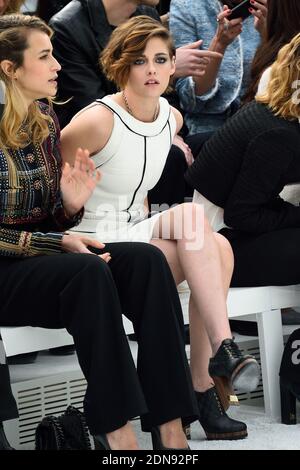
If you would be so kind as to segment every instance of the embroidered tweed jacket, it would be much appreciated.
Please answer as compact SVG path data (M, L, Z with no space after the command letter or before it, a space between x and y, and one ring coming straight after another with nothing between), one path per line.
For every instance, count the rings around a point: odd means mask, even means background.
M61 251L61 240L63 236L63 231L77 224L80 220L81 213L73 218L66 217L59 188L61 173L61 159L59 147L60 132L58 122L55 114L46 104L38 103L43 114L49 114L52 118L49 128L49 135L42 145L30 144L24 148L15 150L9 149L4 152L0 147L0 256L30 256L42 254L50 254Z

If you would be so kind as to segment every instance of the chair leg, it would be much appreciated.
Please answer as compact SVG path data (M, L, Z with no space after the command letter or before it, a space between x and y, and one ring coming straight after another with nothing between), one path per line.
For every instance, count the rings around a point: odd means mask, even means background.
M264 393L265 413L270 417L277 420L280 419L281 411L280 400L279 377L279 370L283 352L283 336L281 316L281 309L263 312L257 315L260 353Z

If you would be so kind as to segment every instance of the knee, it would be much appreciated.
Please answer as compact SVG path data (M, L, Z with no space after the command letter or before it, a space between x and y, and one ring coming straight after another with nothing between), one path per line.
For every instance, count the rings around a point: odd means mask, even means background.
M202 231L205 233L212 232L210 224L206 216L205 215L203 205L199 204L191 202L192 203L185 203L180 205L181 209L182 221L186 226L190 227L193 231L197 232Z
M72 256L76 257L76 261L77 273L81 272L85 275L87 274L99 277L105 276L110 273L109 267L105 261L97 255L89 254L75 254Z
M222 235L217 233L214 233L220 251L222 264L227 270L232 272L234 267L234 258L233 251L231 245L227 239Z

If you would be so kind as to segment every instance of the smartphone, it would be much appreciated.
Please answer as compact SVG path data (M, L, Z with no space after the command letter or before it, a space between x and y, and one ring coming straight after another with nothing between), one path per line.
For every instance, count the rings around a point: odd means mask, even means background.
M250 2L250 0L243 0L243 1L231 9L231 13L227 18L228 20L232 20L238 18L242 18L243 20L250 16L251 14L249 10L249 8L253 8Z

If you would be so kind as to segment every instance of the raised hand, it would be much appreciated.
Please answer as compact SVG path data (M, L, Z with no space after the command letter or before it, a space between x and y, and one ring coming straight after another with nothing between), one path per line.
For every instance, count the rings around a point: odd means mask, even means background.
M266 23L268 8L268 3L267 5L268 0L251 0L251 3L252 7L250 10L255 19L254 21L254 25L257 30L260 33L261 37L264 33L266 27Z
M75 162L73 168L67 162L63 169L60 185L64 208L67 214L71 216L75 215L85 204L91 195L96 185L99 181L101 176L99 171L95 169L94 162L89 157L89 153L87 150L83 150L79 148L76 153Z
M217 58L219 59L222 58L222 54L213 51L207 50L200 50L199 48L203 41L199 40L176 49L176 65L175 78L190 76L195 76L193 77L202 76L205 74L206 68L210 61L210 59Z
M217 17L218 27L216 34L216 38L219 48L218 46L217 50L225 51L226 47L233 42L236 37L242 32L242 19L240 18L235 19L228 21L227 17L231 12L227 5L224 5L223 10Z

